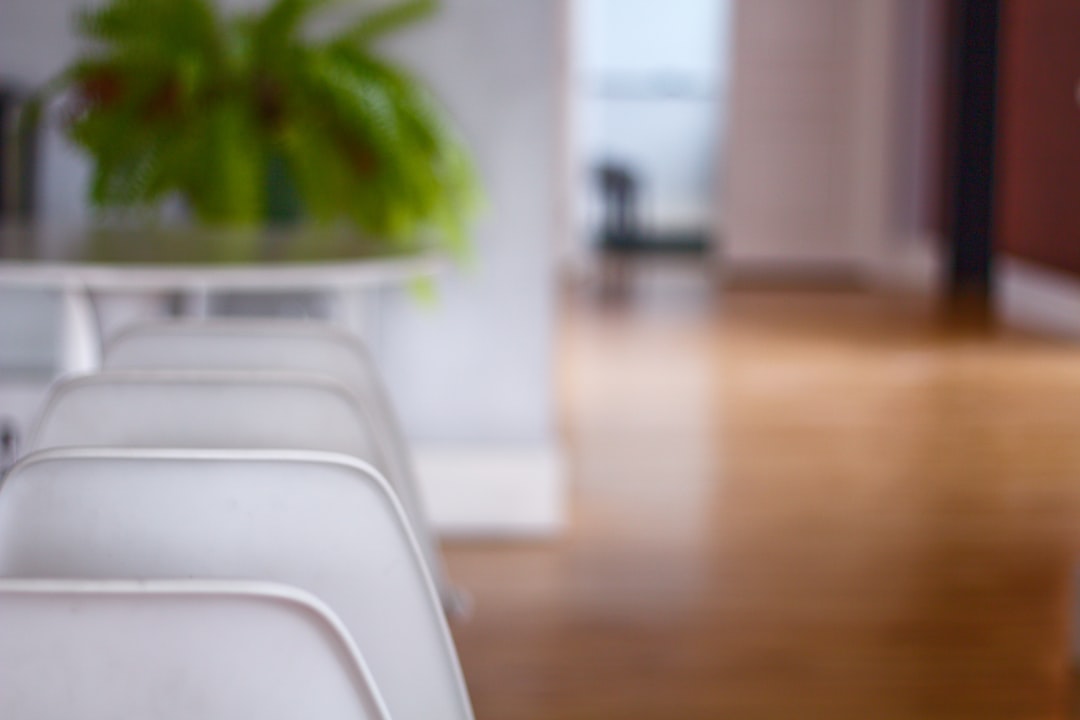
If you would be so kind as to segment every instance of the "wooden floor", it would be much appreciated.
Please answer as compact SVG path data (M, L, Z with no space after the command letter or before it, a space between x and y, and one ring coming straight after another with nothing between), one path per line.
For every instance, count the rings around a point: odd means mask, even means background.
M584 294L567 302L559 359L564 423L572 475L572 523L564 538L549 544L450 546L451 571L476 596L475 618L454 628L478 719L555 718L967 718L971 719L1070 717L1069 634L1076 549L1080 546L1080 349L1033 339L979 336L945 331L929 310L899 301L853 293L739 293L714 299L692 274L657 272L643 278L625 302L602 303Z

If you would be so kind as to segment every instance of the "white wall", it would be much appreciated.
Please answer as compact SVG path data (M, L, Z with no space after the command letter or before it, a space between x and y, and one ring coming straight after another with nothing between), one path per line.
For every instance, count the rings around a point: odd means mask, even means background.
M897 225L909 242L925 241L926 237L940 222L940 194L945 191L944 178L939 176L943 166L946 116L944 105L947 85L946 10L938 0L909 0L903 4L900 20L905 36L901 42L899 113L898 122L898 145L911 151L899 153L899 177Z
M67 63L76 50L76 39L69 31L72 12L84 4L74 0L5 0L0 5L0 65L4 77L16 79L31 84L38 84L50 78Z
M33 87L42 84L59 72L78 50L78 41L69 30L73 12L86 4L77 0L3 0L0 4L0 78ZM44 136L41 158L44 167L39 175L39 210L52 222L65 224L82 222L88 215L83 197L88 170L74 149L53 126Z
M427 439L465 441L495 440L532 443L549 441L553 432L552 388L554 287L553 250L559 233L558 156L560 72L558 3L551 0L450 0L440 17L395 45L395 53L431 81L463 129L474 152L488 195L488 207L477 229L477 267L445 279L440 305L427 311L398 295L385 307L383 343L386 371L414 435Z
M726 168L729 230L722 260L731 268L764 271L876 274L896 264L897 245L910 237L914 216L926 213L917 200L924 189L925 162L913 156L926 150L926 129L917 125L932 109L923 102L930 91L923 0L736 0L730 158Z
M863 0L736 0L730 151L727 180L729 229L723 258L733 265L803 264L818 265L848 262L854 253L847 222L851 165L851 141L856 32L854 6Z

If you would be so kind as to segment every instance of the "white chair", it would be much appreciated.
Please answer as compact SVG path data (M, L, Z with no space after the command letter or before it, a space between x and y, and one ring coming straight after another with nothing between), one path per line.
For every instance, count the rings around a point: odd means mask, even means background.
M134 325L123 330L106 344L103 367L116 370L178 369L203 370L293 370L328 375L341 381L360 397L376 404L397 424L374 362L359 339L335 326L319 322L272 319L215 320L177 321Z
M285 372L115 371L74 377L55 384L47 397L37 423L26 444L27 452L46 448L114 446L200 448L306 449L352 454L385 470L383 452L373 436L379 420L338 382L322 376Z
M434 588L397 498L383 479L371 467L345 455L289 451L258 451L59 449L32 454L14 467L0 488L0 577L169 579L185 577L271 581L301 588L324 601L339 616L360 649L391 716L397 720L466 720L473 717L455 651Z
M363 403L340 382L328 376L302 372L250 371L132 371L104 372L72 378L52 387L37 425L26 445L26 451L60 447L91 447L291 449L337 452L352 455L375 465L391 483L417 533L423 554L445 602L452 598L434 536L408 479L392 460L394 453L388 443L379 409Z
M155 370L294 371L331 377L343 383L379 421L371 430L384 456L385 474L395 487L410 517L423 529L431 526L423 504L409 448L374 361L361 341L343 329L326 323L273 318L158 322L130 326L109 341L104 352L103 367L107 370ZM418 536L447 608L462 610L446 576L433 534L425 531Z
M242 717L263 720L384 720L388 717L362 659L339 621L313 596L291 588L260 583L191 581L131 582L0 580L0 716L6 720L190 720L235 720Z

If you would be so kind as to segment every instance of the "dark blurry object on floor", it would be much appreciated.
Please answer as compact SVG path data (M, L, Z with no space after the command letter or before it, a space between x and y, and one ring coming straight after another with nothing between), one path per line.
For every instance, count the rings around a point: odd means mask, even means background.
M609 161L599 165L596 172L602 206L602 212L597 244L601 253L602 267L601 290L616 297L624 294L628 288L632 258L642 255L701 254L708 248L708 229L674 229L665 231L652 227L646 229L641 219L641 182L637 172L623 163Z
M628 255L642 239L639 205L640 185L635 172L625 165L614 162L604 162L597 169L597 178L599 183L603 210L599 245L602 255L602 290L617 295L624 293L627 285L628 267Z
M36 209L37 162L38 154L38 133L31 127L20 133L18 118L20 106L27 100L27 92L16 85L0 82L0 222L25 221L32 219Z
M603 205L603 217L601 231L601 247L607 251L624 251L632 247L642 236L638 202L639 192L639 182L634 172L626 166L615 163L603 163L597 171Z

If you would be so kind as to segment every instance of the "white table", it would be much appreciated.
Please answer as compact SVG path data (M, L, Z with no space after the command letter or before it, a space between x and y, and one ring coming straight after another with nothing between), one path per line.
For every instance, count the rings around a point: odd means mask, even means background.
M242 235L202 230L104 230L73 227L8 227L0 228L0 288L42 288L83 295L92 301L98 293L152 294L177 293L183 297L185 314L198 315L206 313L207 298L214 293L235 292L279 293L310 292L331 296L338 320L356 332L364 328L364 315L359 299L362 290L400 286L416 278L431 277L448 266L447 258L434 252L372 255L352 234L342 230L282 230ZM215 255L220 247L239 238L248 246L247 254L226 259Z

